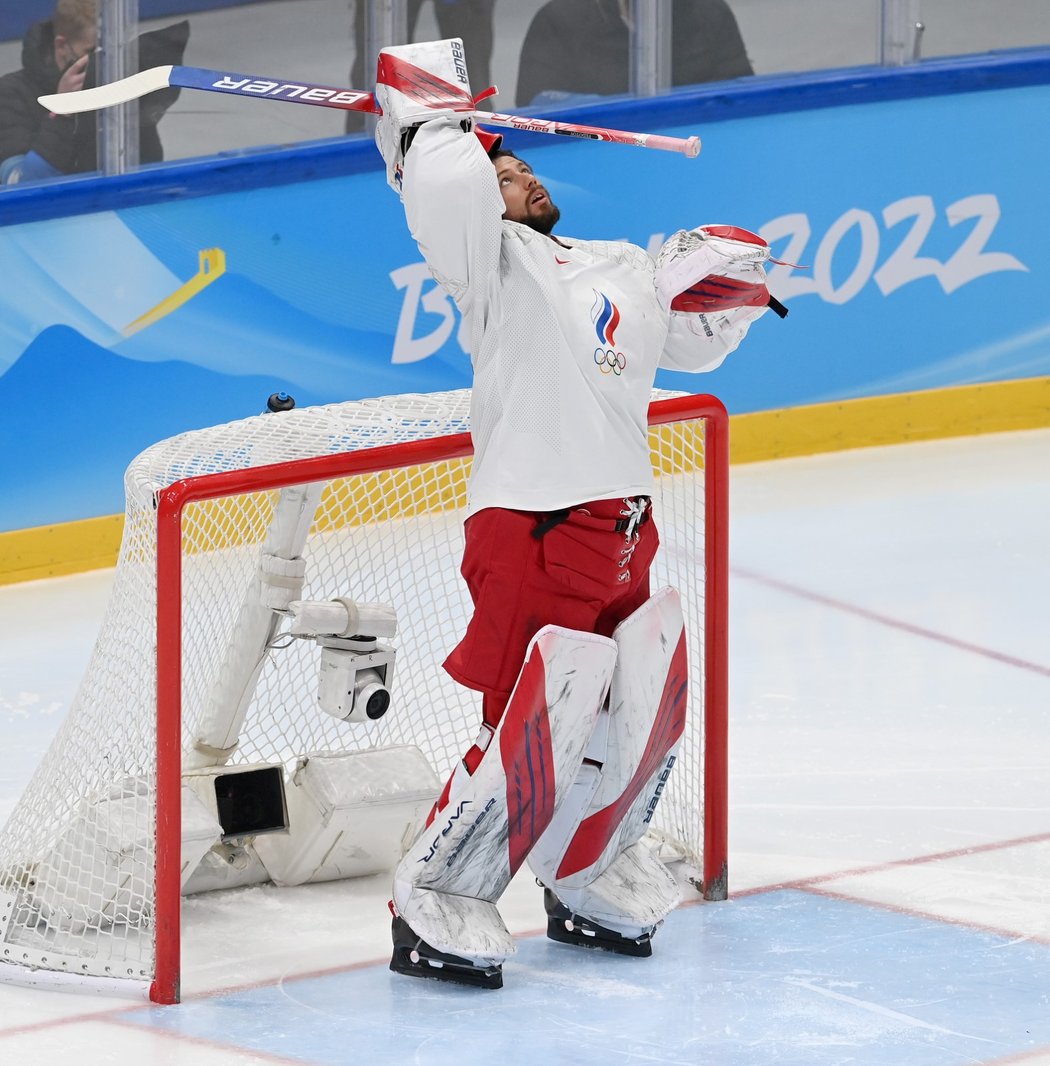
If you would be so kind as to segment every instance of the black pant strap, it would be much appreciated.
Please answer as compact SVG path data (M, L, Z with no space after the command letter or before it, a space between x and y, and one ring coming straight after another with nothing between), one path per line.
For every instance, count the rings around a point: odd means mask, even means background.
M551 512L541 521L537 525L531 532L531 536L538 540L542 539L544 535L556 526L567 520L570 513L569 508Z

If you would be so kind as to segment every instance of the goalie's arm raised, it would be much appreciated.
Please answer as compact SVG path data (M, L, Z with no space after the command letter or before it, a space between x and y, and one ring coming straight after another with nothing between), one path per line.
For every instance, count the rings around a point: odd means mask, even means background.
M503 205L492 163L473 130L474 99L471 94L460 39L451 39L382 49L379 57L375 93L383 115L376 126L376 142L386 164L388 184L402 195L409 228L435 278L454 299L464 315L470 314L499 266ZM483 324L479 315L472 327L475 331Z
M453 297L463 313L475 311L475 301L498 271L504 206L494 168L476 135L463 129L460 120L453 116L429 121L419 127L404 160L403 199L409 228L436 279Z

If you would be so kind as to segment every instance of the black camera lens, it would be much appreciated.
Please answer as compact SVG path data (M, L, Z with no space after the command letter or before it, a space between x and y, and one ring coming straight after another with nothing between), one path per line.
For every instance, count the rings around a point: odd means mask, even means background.
M380 718L386 713L389 708L390 702L390 693L385 689L379 689L371 694L366 702L365 711L368 718L374 720Z

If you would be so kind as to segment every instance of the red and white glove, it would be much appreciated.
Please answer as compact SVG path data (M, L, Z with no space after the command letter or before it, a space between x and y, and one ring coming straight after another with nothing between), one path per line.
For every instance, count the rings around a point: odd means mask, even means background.
M404 156L410 144L413 130L422 123L436 118L462 115L465 131L473 128L487 153L500 145L503 136L472 127L476 101L471 94L462 41L453 38L381 49L378 60L375 96L383 113L376 124L375 140L387 166L387 183L400 194Z
M466 68L462 40L456 38L381 49L378 60L375 95L382 112L375 129L375 140L387 166L387 183L400 194L401 188L401 170L408 141L406 134L422 122L463 112L471 115L475 109Z
M770 247L762 237L739 227L707 224L692 230L678 230L664 243L657 257L656 286L662 304L673 312L707 314L742 307L772 308L780 317L786 317L787 309L769 293L765 283L765 263L770 257Z

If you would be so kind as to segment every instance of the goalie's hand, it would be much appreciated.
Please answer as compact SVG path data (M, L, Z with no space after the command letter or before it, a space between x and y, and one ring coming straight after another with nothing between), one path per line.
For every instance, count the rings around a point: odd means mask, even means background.
M691 230L681 230L672 235L661 248L656 264L656 286L661 303L670 310L682 313L711 313L739 307L770 307L783 318L788 310L770 294L766 286L764 265L771 255L769 245L762 237L737 226L707 225Z
M375 95L382 113L375 130L376 143L386 163L388 184L400 195L403 162L415 130L422 122L458 115L470 123L476 105L471 94L460 39L449 39L383 49L379 54Z

